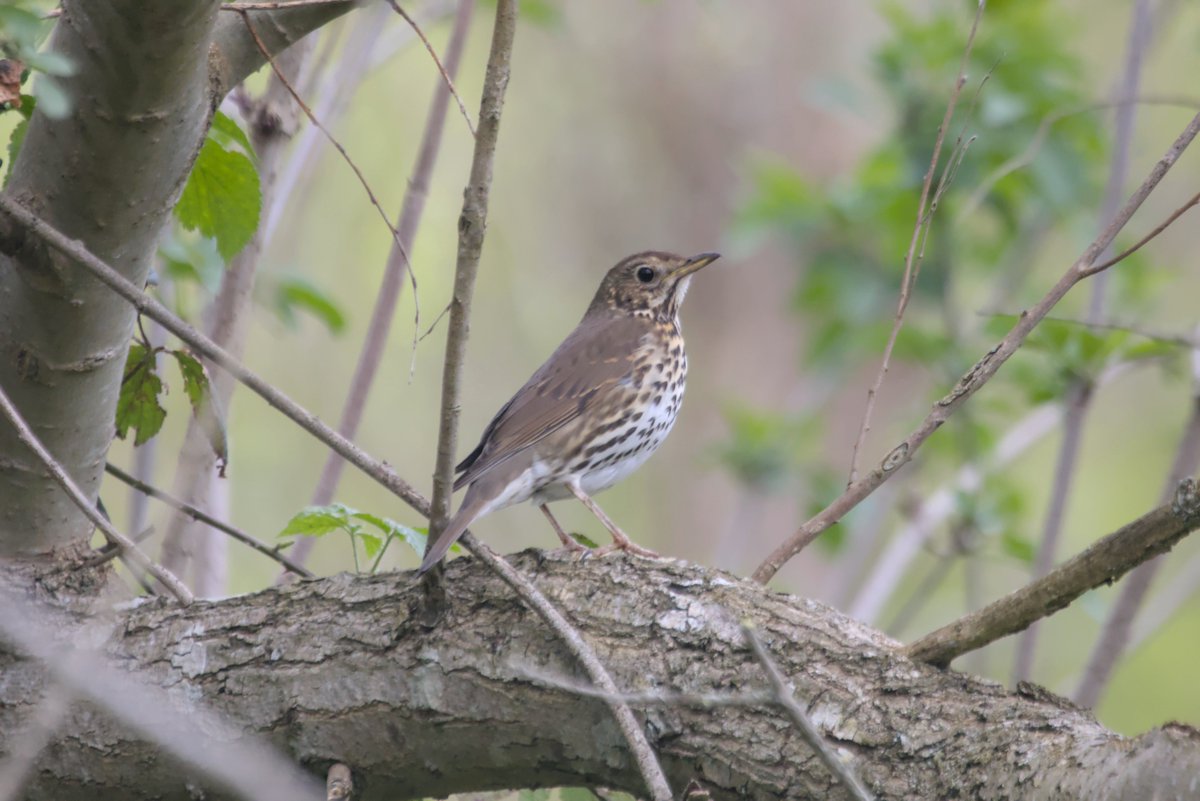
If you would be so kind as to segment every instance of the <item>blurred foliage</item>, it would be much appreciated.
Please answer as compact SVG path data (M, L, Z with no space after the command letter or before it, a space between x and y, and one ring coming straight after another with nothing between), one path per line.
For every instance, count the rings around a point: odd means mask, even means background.
M1058 3L990 3L966 67L966 80L931 184L937 200L926 240L917 250L925 253L892 359L892 368L918 367L933 374L930 401L939 396L1010 328L1014 317L976 315L980 302L993 309L1019 305L1045 291L1031 281L1041 234L1055 227L1092 231L1108 151L1099 114L1083 65L1061 33L1070 25L1067 11ZM799 267L794 307L804 326L803 373L827 384L860 386L876 370L893 322L922 185L959 68L975 4L944 2L918 12L897 1L881 5L890 34L874 53L874 74L892 112L892 130L846 175L823 187L778 160L762 160L751 166L752 191L737 215L737 232L748 235L782 235L795 251ZM1060 398L1069 378L1093 378L1114 362L1165 356L1174 346L1146 341L1125 331L1096 331L1081 325L1046 321L982 396L950 421L951 436L931 437L923 459L948 469L975 460L997 440L1001 423L1037 403ZM717 450L721 462L748 490L799 486L813 514L842 491L842 477L802 467L798 455L816 452L819 410L779 413L740 409L725 415L730 434ZM1011 526L1022 505L1007 488L990 486L960 504L959 520L997 538L1005 555L1025 561L1031 547ZM1125 309L1145 310L1158 278L1146 262L1113 273ZM1045 126L1045 138L1026 166L1016 164Z
M0 57L16 60L25 68L21 77L21 85L28 85L33 74L37 76L32 82L32 97L37 99L42 113L57 120L67 116L71 109L71 100L58 79L73 75L76 67L70 60L58 53L40 49L53 25L53 20L44 17L54 4L35 0L5 0L0 5ZM28 118L26 95L22 95L20 108ZM16 107L6 103L0 111ZM15 149L10 141L10 154L15 156Z

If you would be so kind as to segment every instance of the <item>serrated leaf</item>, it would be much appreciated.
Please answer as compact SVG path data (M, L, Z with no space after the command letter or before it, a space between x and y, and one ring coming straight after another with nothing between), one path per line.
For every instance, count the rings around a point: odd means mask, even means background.
M294 327L296 323L296 313L297 309L306 311L325 324L332 333L339 333L345 326L345 317L341 310L328 295L319 288L303 279L294 277L286 277L279 280L276 286L274 304L277 313L284 323Z
M353 518L366 522L378 529L389 537L396 537L402 540L414 550L418 556L423 556L426 547L428 532L427 528L413 528L397 522L388 518L356 510L349 510ZM451 548L456 554L459 550L457 544Z
M116 411L115 423L117 437L124 439L131 428L136 431L134 445L141 445L153 437L161 428L167 414L158 399L165 388L154 370L155 366L154 355L143 345L135 342L131 346L127 359Z
M341 504L334 504L326 506L313 506L307 507L294 515L277 537L297 536L321 537L333 531L348 529L350 522L350 509Z
M181 350L171 350L171 355L175 357L183 379L184 390L195 412L199 414L199 408L210 388L208 376L202 364L193 355Z
M22 119L14 128L11 134L8 146L9 168L4 177L4 185L6 186L12 174L12 166L15 162L18 153L28 128L29 123L28 119Z
M258 159L248 136L234 120L218 110L214 115L210 130L208 135L226 150L237 148L253 160Z
M258 173L252 161L244 153L226 149L209 137L204 143L174 213L184 227L214 238L221 256L228 261L249 242L258 226L261 209L261 192Z

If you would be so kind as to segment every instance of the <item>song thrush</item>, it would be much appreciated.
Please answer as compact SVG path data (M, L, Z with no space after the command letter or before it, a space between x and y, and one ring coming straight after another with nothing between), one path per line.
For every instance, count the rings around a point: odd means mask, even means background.
M592 495L610 487L639 468L664 441L679 411L685 387L687 362L678 314L693 274L720 256L711 252L688 258L661 252L644 252L628 257L609 270L580 323L487 426L477 447L456 467L455 490L469 486L460 507L425 555L420 572L428 571L475 520L497 509L530 500L541 509L566 547L586 550L565 533L545 504L575 495L601 522L614 540L603 552L616 548L652 557L656 554L633 543L592 500Z

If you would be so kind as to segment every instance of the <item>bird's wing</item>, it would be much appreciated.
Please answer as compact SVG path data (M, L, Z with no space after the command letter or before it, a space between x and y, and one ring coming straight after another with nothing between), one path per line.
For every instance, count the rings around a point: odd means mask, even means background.
M453 486L456 490L474 481L493 467L559 429L599 402L626 377L632 373L635 358L653 323L642 318L622 316L585 319L499 412L486 428L479 444L455 469L461 473Z

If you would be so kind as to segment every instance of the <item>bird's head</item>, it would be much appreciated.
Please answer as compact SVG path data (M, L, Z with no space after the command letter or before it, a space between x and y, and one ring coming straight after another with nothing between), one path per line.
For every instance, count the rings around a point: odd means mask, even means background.
M720 257L718 253L704 253L690 258L663 252L649 251L627 257L609 270L602 282L587 313L613 313L646 316L665 321L674 320L690 284L691 276Z

